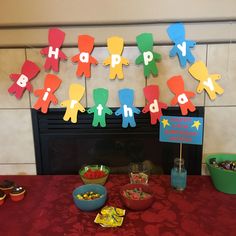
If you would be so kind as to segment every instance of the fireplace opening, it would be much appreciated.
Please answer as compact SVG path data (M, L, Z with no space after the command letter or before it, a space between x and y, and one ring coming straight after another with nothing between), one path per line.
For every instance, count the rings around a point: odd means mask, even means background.
M154 126L150 124L149 114L140 114L136 116L136 128L121 128L121 118L114 115L107 116L107 126L103 128L97 127L92 127L93 116L86 113L78 113L78 122L75 124L62 120L66 109L49 109L47 115L33 109L31 111L33 127L37 174L78 174L79 169L83 166L89 164L103 164L109 166L112 173L122 173L127 172L130 162L144 162L151 167L152 173L165 174L170 174L174 159L179 156L179 144L159 142L159 123ZM183 144L183 156L188 174L193 175L197 175L201 174L202 149L202 145L197 145ZM173 116L182 116L178 107L171 107L164 111L164 115ZM204 117L204 107L197 107L196 111L188 116L199 117ZM116 107L111 110L115 111Z

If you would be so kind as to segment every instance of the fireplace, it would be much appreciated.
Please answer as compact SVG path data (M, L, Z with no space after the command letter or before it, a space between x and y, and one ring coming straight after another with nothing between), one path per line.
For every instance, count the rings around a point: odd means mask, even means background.
M77 124L66 122L62 119L65 111L64 109L49 109L47 115L33 109L31 111L32 116L34 139L36 160L37 174L78 174L78 170L83 166L87 164L103 164L109 166L113 173L117 173L126 172L130 162L147 162L152 168L152 173L169 174L172 167L174 158L179 155L179 144L159 142L159 125L151 126L149 119L149 114L140 114L135 117L137 126L134 128L129 128L125 129L121 127L121 117L116 117L115 115L107 116L107 126L104 128L96 127L92 127L92 122L93 116L86 113L79 113ZM201 174L202 145L195 145L183 144L183 157L185 161L188 174L197 175ZM181 116L179 108L172 107L164 111L164 115L172 116L174 115ZM204 117L204 107L197 107L196 111L189 116Z

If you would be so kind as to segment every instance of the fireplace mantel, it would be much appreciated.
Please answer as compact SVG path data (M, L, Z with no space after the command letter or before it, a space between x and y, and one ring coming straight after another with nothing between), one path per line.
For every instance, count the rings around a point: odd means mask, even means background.
M92 115L85 113L78 114L78 122L75 124L63 120L65 109L49 109L47 115L33 109L31 111L32 117L36 160L37 174L77 174L79 169L86 164L101 164L108 165L111 169L113 173L125 172L130 162L148 162L152 168L152 171L165 174L169 174L172 167L174 158L179 155L179 144L173 143L165 143L159 142L159 124L155 125L150 125L149 114L140 114L135 117L137 126L134 128L121 128L121 118L114 115L107 116L107 126L103 128L99 127L92 127ZM187 144L183 146L183 155L188 173L196 175L201 174L202 145L191 145ZM173 107L163 111L164 115L174 115L181 116L179 108ZM204 117L204 107L197 107L196 111L189 116ZM112 109L114 112L117 108Z

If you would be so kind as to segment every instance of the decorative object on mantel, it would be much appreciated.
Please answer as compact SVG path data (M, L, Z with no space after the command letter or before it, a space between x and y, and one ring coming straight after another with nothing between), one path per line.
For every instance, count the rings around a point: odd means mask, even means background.
M110 65L110 73L109 78L111 79L115 79L117 75L118 79L124 79L123 69L122 66L125 65L127 66L129 63L128 59L122 57L122 54L124 46L124 39L120 37L114 36L107 39L107 47L110 54L110 56L104 60L103 64L106 65L104 66Z
M171 186L178 190L184 190L186 187L187 176L187 172L184 166L184 161L182 157L182 143L200 145L202 144L203 128L203 117L192 117L170 116L162 116L161 118L160 125L159 140L162 142L180 143L179 158L175 158L174 162L174 166L171 171Z
M154 45L153 39L153 35L150 33L142 33L136 37L136 41L139 49L141 53L141 55L136 58L135 63L135 64L139 64L143 63L144 65L144 75L146 78L150 76L151 73L153 76L157 76L158 74L158 69L156 65L156 62L158 62L161 60L161 56L160 54L153 51L153 43Z
M93 113L93 120L92 125L93 127L97 127L99 125L102 127L106 127L106 114L110 115L112 114L112 110L106 106L107 100L108 100L109 92L107 89L103 88L97 88L93 90L93 97L95 105L87 110L87 111L89 114Z
M159 102L160 91L159 90L159 86L155 85L148 85L150 86L146 86L143 90L145 97L148 102L142 110L143 114L144 113L150 112L151 124L153 125L157 124L157 121L159 121L161 116L162 116L162 109L167 109L167 104L162 102Z
M34 105L34 109L39 110L41 107L41 112L43 113L47 113L50 103L52 102L57 105L58 101L54 93L59 87L61 83L61 79L57 76L52 74L47 74L45 78L44 84L44 88L42 89L38 89L34 91L34 95L39 97L37 101Z
M14 82L8 90L9 93L11 94L15 94L16 99L20 99L23 95L26 89L31 92L33 91L33 88L31 84L30 85L30 80L31 80L39 73L40 69L35 63L29 60L26 60L22 66L20 74L10 74L10 77Z
M230 194L236 194L236 164L236 154L212 154L207 156L206 161L207 166L213 183L215 187L218 191ZM227 162L227 164L220 165L223 161L223 163Z
M59 29L57 28L50 28L48 34L48 40L49 46L44 48L40 51L41 54L46 56L46 61L44 65L45 70L48 71L51 69L55 72L58 72L59 70L59 65L60 59L65 60L67 60L67 57L60 49L64 41L65 35L65 33Z
M175 45L174 45L169 54L170 57L174 57L177 54L182 68L185 68L188 61L191 64L195 62L195 59L191 52L190 48L193 48L196 44L196 42L190 40L186 40L185 37L185 31L184 24L182 23L173 23L175 24L171 24L167 29L167 31L168 35Z
M171 101L171 105L175 105L178 103L180 107L182 115L186 115L188 114L188 110L192 112L194 112L196 109L192 102L191 103L190 98L196 96L194 95L196 94L191 91L186 91L184 88L184 81L181 75L178 76L174 76L170 78L167 82L167 84L172 93L176 94L175 95L173 99Z
M221 76L220 74L208 74L208 70L205 64L201 61L197 61L192 65L188 69L190 74L197 80L199 81L199 84L197 88L197 93L201 93L204 89L208 93L209 97L211 100L215 100L216 96L216 94L220 94L219 95L223 94L224 90L217 82L216 84L216 80L218 80L222 77Z
M79 35L78 38L78 48L80 52L80 53L76 55L71 58L71 61L75 63L78 63L77 71L76 73L77 77L82 77L83 73L86 79L91 77L91 64L97 65L98 63L98 61L93 57L91 55L92 52L94 47L94 39L92 36L86 35Z
M134 98L134 91L135 90L126 88L124 89L119 90L119 101L120 99L121 106L115 113L116 116L122 115L122 126L123 128L127 128L130 124L131 127L135 127L136 125L135 119L134 117L134 113L139 114L140 112L141 111L137 108L133 106Z
M61 107L66 107L66 111L63 118L64 121L68 121L70 118L72 123L77 123L77 119L78 111L83 112L85 112L85 108L81 105L80 101L84 94L85 88L85 87L79 84L71 84L69 90L69 100L66 100L60 103Z

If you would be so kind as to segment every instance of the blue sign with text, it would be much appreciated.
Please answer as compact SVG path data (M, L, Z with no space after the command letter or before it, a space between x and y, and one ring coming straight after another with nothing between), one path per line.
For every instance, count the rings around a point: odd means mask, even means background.
M203 127L203 118L201 117L194 117L172 116L162 116L160 120L160 141L163 142L181 143L202 145Z

